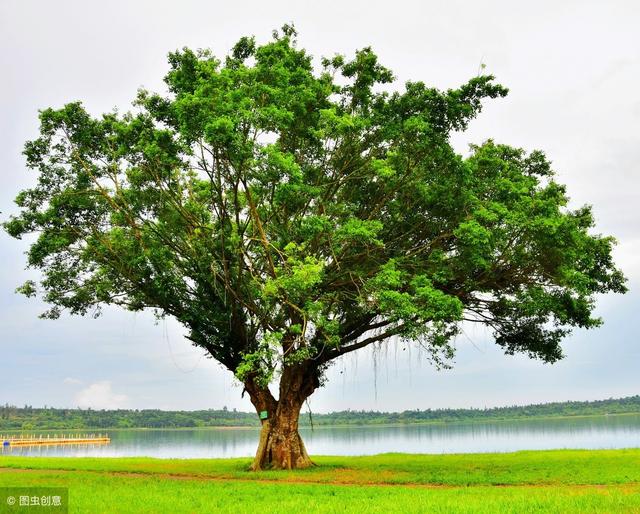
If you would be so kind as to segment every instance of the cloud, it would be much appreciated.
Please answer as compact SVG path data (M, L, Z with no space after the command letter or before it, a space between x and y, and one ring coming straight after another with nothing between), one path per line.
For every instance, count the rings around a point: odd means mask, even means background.
M111 381L100 381L90 385L75 395L75 403L78 407L98 409L113 409L126 408L129 403L129 399L126 395L120 394L116 394L112 389Z
M82 380L77 379L72 377L66 377L63 381L64 384L69 385L79 385L83 383Z

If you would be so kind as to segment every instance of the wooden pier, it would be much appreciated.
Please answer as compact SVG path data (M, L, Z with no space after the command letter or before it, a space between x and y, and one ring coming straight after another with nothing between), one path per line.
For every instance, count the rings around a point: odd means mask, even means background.
M8 447L42 446L57 445L70 445L79 444L83 445L94 444L110 444L110 437L105 434L60 434L48 435L38 435L37 437L33 435L0 435L0 445L5 448Z

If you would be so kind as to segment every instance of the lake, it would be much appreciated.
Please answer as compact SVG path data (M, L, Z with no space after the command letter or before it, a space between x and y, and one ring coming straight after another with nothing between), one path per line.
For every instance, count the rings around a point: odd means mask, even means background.
M390 452L441 454L447 453L508 452L520 450L553 449L606 449L640 447L640 415L621 415L575 418L488 422L435 424L427 425L330 427L302 428L301 434L311 455L366 455ZM105 457L147 456L162 458L192 458L247 457L255 454L258 438L258 429L231 429L123 430L104 430L111 438L111 443L103 446L71 446L16 448L1 448L0 455L45 456L80 456Z

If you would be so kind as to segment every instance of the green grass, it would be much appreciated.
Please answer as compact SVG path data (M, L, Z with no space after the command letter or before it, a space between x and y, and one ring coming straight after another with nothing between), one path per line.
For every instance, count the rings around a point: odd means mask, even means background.
M253 473L247 470L250 461L246 459L168 460L144 458L56 458L0 457L0 486L50 485L69 487L71 513L127 513L148 512L171 513L213 512L499 512L640 512L640 450L592 450L520 452L505 454L418 455L391 454L363 457L314 457L317 467L302 471Z

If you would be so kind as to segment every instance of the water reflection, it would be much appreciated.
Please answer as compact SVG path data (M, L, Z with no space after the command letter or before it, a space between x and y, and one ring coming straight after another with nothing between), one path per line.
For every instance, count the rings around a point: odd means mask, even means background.
M310 454L343 455L363 455L389 452L434 453L502 452L532 449L580 448L593 449L640 447L640 415L628 415L569 419L450 424L371 427L330 427L303 428L301 432ZM131 456L148 456L162 458L206 458L251 456L255 452L259 429L185 429L181 430L124 430L110 431L111 444L107 446L90 445L17 448L1 448L0 455L57 456L98 456L102 457Z

